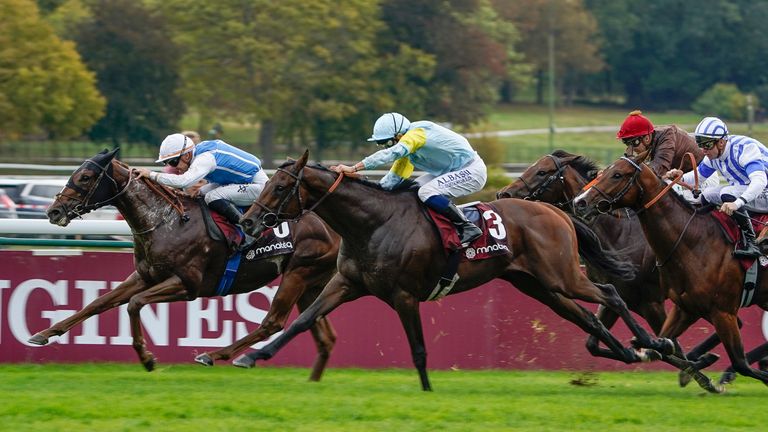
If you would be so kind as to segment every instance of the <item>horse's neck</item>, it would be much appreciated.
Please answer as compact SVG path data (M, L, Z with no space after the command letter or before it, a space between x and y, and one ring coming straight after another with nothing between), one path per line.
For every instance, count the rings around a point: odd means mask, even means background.
M708 215L702 215L696 214L695 210L687 206L675 196L676 192L669 190L658 201L644 210L642 205L637 208L639 219L649 244L660 259L669 256L674 250L687 243L693 249L710 240L706 237L719 237L715 220ZM645 204L653 199L662 191L664 186L657 182L654 177L654 182L647 182L643 185L645 192Z
M417 200L405 193L392 193L370 187L358 182L348 180L343 182L313 211L323 218L330 227L344 238L370 236L376 230L390 223L401 224L415 223L413 212L418 212ZM312 195L313 201L310 205L325 196L326 189L315 189Z
M128 179L119 186L125 188L125 192L115 200L114 204L130 227L134 234L146 232L155 228L175 213L173 206L165 199L147 185L147 180L133 178L128 184Z

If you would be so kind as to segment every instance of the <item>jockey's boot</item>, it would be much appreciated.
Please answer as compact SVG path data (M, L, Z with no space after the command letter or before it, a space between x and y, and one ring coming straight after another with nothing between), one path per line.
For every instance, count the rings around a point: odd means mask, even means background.
M445 216L456 226L462 246L466 246L482 235L482 230L468 220L467 220L462 211L455 206L455 204L449 202L449 204L440 213Z
M748 213L745 209L741 209L734 212L732 216L737 223L742 233L743 242L743 247L737 247L733 256L745 258L755 258L761 256L762 254L756 243L756 236Z
M236 205L232 202L226 199L218 199L208 203L209 208L219 213L227 219L227 221L236 226L242 228L239 223L242 216L242 214ZM249 235L243 230L245 237L243 241L238 248L241 251L246 249L255 242L255 238Z

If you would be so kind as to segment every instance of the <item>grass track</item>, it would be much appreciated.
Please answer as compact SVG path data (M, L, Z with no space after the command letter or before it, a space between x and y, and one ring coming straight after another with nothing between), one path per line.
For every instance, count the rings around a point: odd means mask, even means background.
M26 365L0 365L0 431L177 431L262 430L285 431L526 431L639 431L656 430L695 431L764 430L768 417L764 405L768 389L758 382L741 377L722 395L709 395L694 387L678 389L675 375L668 372L600 373L586 376L592 386L575 386L569 382L581 376L575 372L483 371L430 371L434 393L420 392L415 370L392 370L329 369L321 383L307 383L307 369L264 367L247 371L223 365L210 369L195 365L169 365L147 374L136 364Z

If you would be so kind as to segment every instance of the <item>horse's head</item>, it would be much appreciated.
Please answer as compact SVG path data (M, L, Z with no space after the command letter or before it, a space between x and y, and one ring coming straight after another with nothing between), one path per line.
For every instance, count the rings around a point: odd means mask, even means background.
M518 198L548 202L562 208L569 203L581 186L596 175L597 167L593 162L583 157L559 150L551 154L544 156L524 171L522 175L514 182L504 188L497 193L497 198Z
M647 167L643 165L647 152L634 157L622 157L609 166L598 176L583 188L583 192L574 199L574 211L580 217L588 221L594 219L598 214L607 213L617 209L627 207L637 210L642 204L644 189L639 179L642 174L651 175L656 178L655 174Z
M73 219L110 203L120 190L118 184L113 175L113 160L119 148L108 152L106 149L93 157L86 160L70 177L66 185L46 211L50 223L65 226Z
M305 209L302 199L302 184L304 169L308 159L309 151L307 150L297 161L290 160L281 165L266 184L259 197L240 220L242 226L249 235L257 236L267 228L273 227L282 221L298 218Z

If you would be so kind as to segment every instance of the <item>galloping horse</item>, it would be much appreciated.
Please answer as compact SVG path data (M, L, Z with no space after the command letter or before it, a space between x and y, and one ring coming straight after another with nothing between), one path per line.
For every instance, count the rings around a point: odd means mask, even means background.
M604 283L613 282L619 294L626 303L628 308L644 318L656 334L660 333L667 315L664 306L667 294L661 286L656 265L656 256L646 240L638 218L623 210L599 215L589 224L603 245L618 251L638 268L633 279L617 279L586 260L587 274L591 280ZM568 213L573 213L572 199L580 193L583 187L597 176L598 168L594 162L585 157L558 150L541 158L525 170L518 179L498 192L497 198L518 198L548 202ZM696 359L720 342L716 333L692 350L687 357ZM609 330L619 317L612 311L600 306L597 316ZM599 348L597 339L590 335L587 342L587 348L593 355L613 358L613 352ZM717 360L717 354L709 353L695 363L695 369L702 369ZM680 384L686 385L691 376L683 373Z
M749 365L765 356L768 343L745 356L739 330L737 314L740 306L742 289L745 273L739 261L732 257L733 248L725 236L718 222L709 209L697 210L676 193L668 193L667 185L644 162L647 152L634 158L623 157L612 164L582 193L574 199L575 211L583 217L588 218L620 208L628 207L636 211L648 242L656 253L661 284L678 307L671 311L659 334L662 337L676 338L698 319L703 318L712 323L728 354L734 368L738 373L758 379L768 384L768 373L757 369L752 369ZM768 280L758 277L758 286L751 302L768 311Z
M226 242L213 240L207 233L200 202L144 179L136 180L128 166L114 158L116 151L105 151L84 162L74 173L47 212L50 223L65 226L74 218L107 204L116 206L133 231L135 271L112 291L101 296L72 316L33 336L29 342L45 345L51 336L61 335L87 318L128 302L134 348L147 371L154 370L155 358L146 348L142 333L139 311L146 304L186 300L217 295L217 285L224 271L230 250ZM246 293L257 289L282 274L282 280L267 315L257 330L228 347L198 356L197 361L211 366L216 359L227 359L254 343L265 339L282 329L294 304L302 310L311 303L335 272L340 238L315 215L310 214L291 226L295 248L293 253L255 261L243 260L228 294ZM318 351L310 379L319 381L337 337L329 321L323 319L314 323L312 331Z
M306 153L298 160L284 163L267 184L260 197L240 221L253 236L282 220L300 218L309 209L315 212L342 236L337 273L314 302L279 337L262 349L234 360L249 367L258 359L269 359L287 342L341 304L366 295L374 295L385 302L397 312L407 336L414 364L418 372L423 390L432 390L426 371L426 352L418 304L429 298L447 262L442 243L413 190L386 191L377 184L339 175L321 166L308 166ZM580 271L574 226L566 214L547 204L518 200L500 200L489 204L493 210L484 215L491 231L507 240L508 252L485 260L462 262L457 269L459 277L450 294L469 290L495 278L504 279L526 294L539 300L605 343L628 363L643 360L638 353L621 345L590 312L570 299L578 299L606 305L622 317L638 338L658 350L668 350L669 340L654 340L633 318L611 284L594 284ZM600 249L596 238L593 247Z

